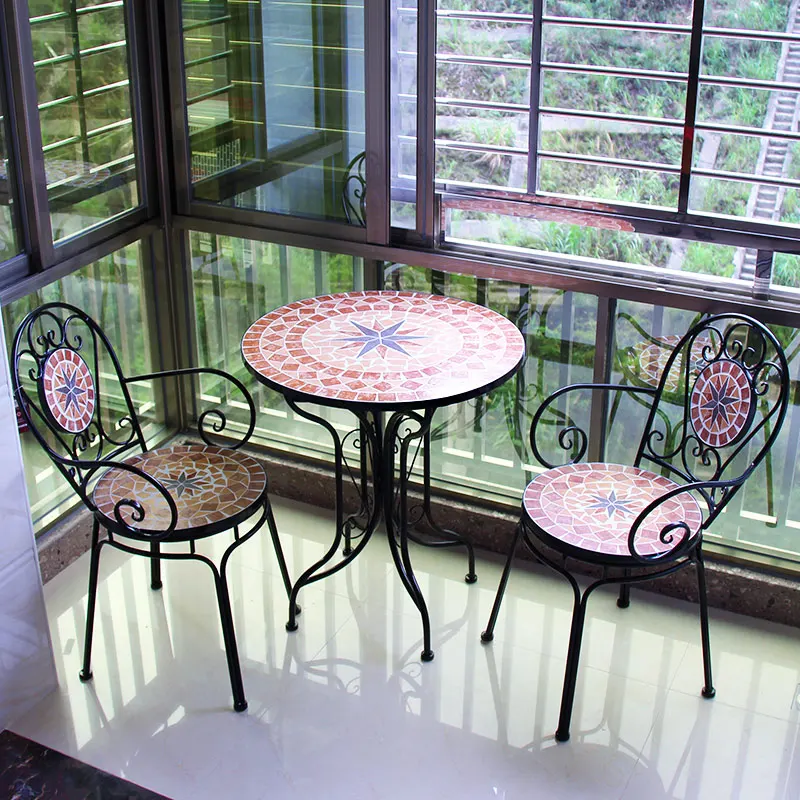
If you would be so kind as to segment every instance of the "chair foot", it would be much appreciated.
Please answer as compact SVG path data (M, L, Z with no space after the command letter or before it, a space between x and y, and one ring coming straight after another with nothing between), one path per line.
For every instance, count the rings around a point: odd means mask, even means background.
M434 658L434 650L423 650L421 654L421 660L424 662L431 662Z
M235 701L233 707L235 712L243 712L248 708L248 704L246 700L240 701Z
M570 734L568 730L563 733L560 729L556 731L555 736L556 741L562 743L567 742L570 738Z
M293 632L297 631L299 626L298 626L297 622L287 622L285 625L285 629L289 632Z
M93 679L93 671L86 671L82 669L79 673L79 678L81 682L87 682Z
M481 633L480 639L482 643L488 643L493 642L494 634L488 631L485 631Z
M621 597L617 599L617 606L622 609L628 608L630 604L630 600L626 598L627 599L622 599Z
M476 573L467 573L465 576L465 582L468 584L472 584L476 583L478 579Z
M705 698L710 699L715 697L716 692L715 688L711 687L704 687L701 691L701 695Z
M160 580L152 582L151 583L151 589L157 591L157 590L161 590L163 587L163 582Z
M346 557L352 554L352 547L344 547L342 551L342 555Z

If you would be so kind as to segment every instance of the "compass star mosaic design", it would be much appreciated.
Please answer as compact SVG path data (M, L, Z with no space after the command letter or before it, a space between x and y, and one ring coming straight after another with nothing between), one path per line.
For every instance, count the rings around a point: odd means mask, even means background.
M734 443L747 429L756 410L749 379L741 365L734 361L723 359L711 364L701 372L692 391L690 402L690 418L694 431L703 443L715 447L721 447Z
M161 449L126 459L125 463L136 466L157 480L170 492L178 511L177 532L209 526L224 527L232 517L244 518L255 510L265 494L267 481L263 467L254 459L237 451L211 446L189 445ZM128 509L122 509L122 517L130 524L151 531L165 530L170 522L169 506L156 488L138 475L113 468L102 475L95 488L93 499L99 511L111 521L115 520L114 509L121 500L137 500L145 509L145 519L140 523L133 522Z
M294 302L270 312L251 325L242 341L242 355L247 366L261 381L278 389L338 403L378 403L385 407L423 403L466 395L506 378L520 364L524 354L524 342L516 326L500 314L464 300L415 292L367 291L322 296Z
M538 476L528 484L523 496L523 508L529 519L548 536L574 548L613 557L630 558L628 535L633 522L649 503L678 486L674 481L640 468L606 463L582 463L552 469ZM658 506L641 526L637 535L637 552L646 556L656 555L669 550L671 546L660 541L659 536L662 529L669 524L683 521L689 526L692 536L696 536L702 522L701 509L695 498L688 494L679 494ZM681 538L678 532L672 546Z
M406 323L402 321L381 329L376 322L371 328L365 326L354 320L349 321L361 332L359 336L344 337L339 341L362 344L363 345L357 357L359 358L377 348L389 348L408 356L408 352L403 345L414 340L428 338L424 336L403 334L399 333L400 328Z
M45 362L41 386L41 392L44 403L52 418L63 430L73 433L82 432L88 427L93 417L96 403L95 385L90 371L84 359L76 352L67 348L59 348L49 355Z
M631 513L628 507L632 501L617 498L616 491L612 490L607 496L601 495L594 495L595 502L587 508L594 509L602 509L606 511L609 519L616 513L627 514Z

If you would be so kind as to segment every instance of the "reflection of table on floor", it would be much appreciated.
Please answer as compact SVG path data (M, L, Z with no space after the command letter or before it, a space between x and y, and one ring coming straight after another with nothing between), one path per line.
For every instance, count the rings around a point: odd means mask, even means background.
M385 523L392 557L403 584L420 612L423 626L423 660L431 660L430 621L425 601L412 569L408 539L437 547L466 546L469 556L468 583L476 580L472 546L456 533L439 527L430 517L430 428L435 409L479 396L507 380L521 365L524 353L523 337L510 321L491 310L457 299L410 292L372 291L323 296L285 305L257 320L245 334L242 344L243 360L259 381L281 392L294 412L325 427L333 439L336 481L336 533L328 552L297 579L290 596L288 630L296 630L296 599L302 587L338 571L360 554L382 517ZM360 452L360 475L354 482L361 498L359 511L346 517L343 508L343 473L350 470L343 453L349 437ZM307 402L346 409L357 417L359 428L341 438L331 422L304 407ZM407 499L409 478L420 443L423 456L423 504L409 510ZM423 537L408 530L424 517L435 534ZM343 543L343 559L332 563Z

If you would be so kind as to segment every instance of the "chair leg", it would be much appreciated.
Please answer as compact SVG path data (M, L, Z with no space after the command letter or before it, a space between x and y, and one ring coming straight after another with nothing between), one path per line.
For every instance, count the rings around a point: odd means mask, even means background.
M247 708L236 641L228 588L224 568L221 573L212 567L214 575L216 591L228 667L234 701L233 707L235 711L240 712Z
M291 599L292 591L292 585L288 571L276 523L271 506L267 500L266 514L267 522L282 578L288 598ZM301 614L301 608L299 604L295 604L295 616Z
M152 542L150 546L151 552L150 564L151 568L151 589L156 590L160 590L163 585L161 578L160 542Z
M707 596L704 566L702 554L698 547L696 562L698 581L701 627L701 633L704 668L704 686L701 693L703 697L713 698L716 692L713 686L711 660Z
M95 517L93 521L88 592L88 601L84 645L84 653L83 666L78 676L83 683L92 679L91 662L91 655L98 580L99 576L99 561L102 544L99 540L99 522Z
M555 737L558 742L567 742L570 737L570 725L575 693L583 632L588 594L580 595L580 590L574 584L575 597L563 688L559 722Z
M630 583L622 583L620 586L619 595L617 601L617 606L620 608L628 608L630 604ZM624 569L623 572L624 577L628 577L630 574L630 569Z
M481 635L481 641L487 643L493 641L494 630L508 580L512 564L516 550L522 531L522 521L520 521L516 527L515 532L498 588L487 627Z

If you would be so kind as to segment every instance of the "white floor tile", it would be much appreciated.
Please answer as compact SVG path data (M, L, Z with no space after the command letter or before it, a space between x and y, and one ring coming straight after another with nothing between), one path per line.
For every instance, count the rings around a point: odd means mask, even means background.
M572 601L571 592L560 577L528 565L514 570L492 645L480 643L502 567L497 558L479 561L477 585L465 585L466 559L463 551L413 550L413 563L430 609L435 661L421 664L422 633L418 613L395 574L385 538L379 531L358 560L337 574L302 590L298 632L285 632L288 603L267 532L262 532L236 552L228 570L248 707L245 714L234 714L210 570L200 564L175 562L163 565L164 590L150 591L147 561L106 550L102 564L92 683L79 682L89 560L84 556L46 586L47 606L58 663L60 689L12 727L17 732L178 800L237 797L275 800L405 798L659 798L787 798L800 796L796 695L800 682L795 631L717 612L711 622L717 700L699 698L702 675L697 607L634 591L630 609L618 610L613 591L600 591L590 602L570 743L555 743ZM324 553L331 540L331 515L295 504L276 502L276 513L293 579ZM219 553L224 544L209 539L204 551Z

